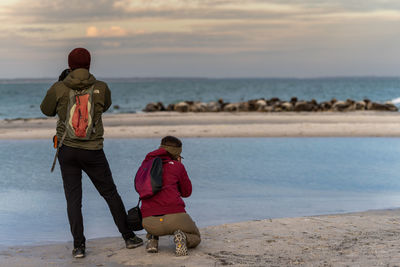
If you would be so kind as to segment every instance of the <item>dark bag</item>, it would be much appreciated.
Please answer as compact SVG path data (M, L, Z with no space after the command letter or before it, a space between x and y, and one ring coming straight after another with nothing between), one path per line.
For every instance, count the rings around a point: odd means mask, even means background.
M139 231L143 229L142 220L142 215L139 207L140 199L139 200L137 206L134 207L128 211L127 219L129 228L134 231Z
M142 163L137 172L134 179L135 189L138 192L140 199L145 199L151 197L161 190L162 186L162 175L163 171L162 167L163 167L162 159L158 157L155 157Z

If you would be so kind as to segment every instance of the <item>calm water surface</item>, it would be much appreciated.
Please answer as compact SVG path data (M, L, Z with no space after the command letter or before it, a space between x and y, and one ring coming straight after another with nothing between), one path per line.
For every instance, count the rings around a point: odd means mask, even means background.
M194 190L192 196L186 200L187 210L200 227L225 223L258 219L312 215L358 211L400 207L400 138L394 138L192 138L185 138L183 150L184 163L192 181ZM0 140L0 245L29 244L71 240L66 213L66 208L59 168L53 174L49 171L54 152L49 141L41 140ZM138 198L133 186L133 176L146 153L157 148L159 139L114 139L105 141L105 149L118 189L127 208L134 206ZM88 178L83 176L83 208L86 237L92 238L118 235L105 201L101 198Z

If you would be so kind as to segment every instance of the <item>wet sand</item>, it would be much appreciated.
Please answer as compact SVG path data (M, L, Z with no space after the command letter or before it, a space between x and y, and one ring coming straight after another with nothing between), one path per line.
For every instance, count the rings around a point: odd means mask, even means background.
M147 254L142 246L133 250L125 250L122 238L114 237L91 240L87 241L87 258L78 260L71 257L71 242L39 246L0 248L0 266L222 266L226 265L239 266L400 266L400 210L385 210L348 214L296 218L268 219L267 213L264 220L212 226L201 229L202 242L198 248L191 250L189 256L180 258L174 256L174 246L171 237L161 237L159 254ZM179 137L307 137L311 136L332 137L338 136L361 137L400 137L400 113L378 112L354 112L350 113L285 113L277 114L255 113L163 113L104 115L105 138L156 138L168 135L175 135ZM0 139L48 139L54 135L56 120L52 119L8 120L0 121Z
M108 114L104 116L105 138L157 138L167 135L175 135L179 137L400 137L400 112L358 112L336 113L329 112L323 113L202 113L189 113L159 112L157 113L122 114ZM4 120L0 121L0 139L49 139L55 134L56 119L52 118L46 119L36 119Z
M160 241L159 254L149 254L145 252L144 246L131 250L125 249L121 238L115 237L90 240L87 243L87 257L83 259L73 259L71 255L71 242L51 245L24 247L20 246L8 248L0 252L0 266L187 266L223 266L227 265L240 266L400 266L400 209L345 214L294 218L270 219L212 226L201 229L202 243L196 248L189 251L189 256L181 257L174 257L174 245L171 237L161 237Z

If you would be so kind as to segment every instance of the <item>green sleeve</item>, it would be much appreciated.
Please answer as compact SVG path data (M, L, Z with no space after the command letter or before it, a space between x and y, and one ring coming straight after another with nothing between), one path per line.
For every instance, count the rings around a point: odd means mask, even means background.
M106 112L108 110L112 103L111 96L111 92L107 85L106 86L104 97L105 98L104 101L104 107L103 112Z
M47 92L47 93L42 102L40 106L42 113L48 116L55 116L56 114L57 102L56 91L53 85Z

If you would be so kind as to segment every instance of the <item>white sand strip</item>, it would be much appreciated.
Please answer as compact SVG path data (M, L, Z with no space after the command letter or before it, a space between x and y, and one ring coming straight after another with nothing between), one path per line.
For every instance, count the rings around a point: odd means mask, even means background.
M328 137L346 137L400 137L400 112L360 112L338 113L221 113L190 113L158 112L160 113L104 115L105 138L157 138L167 135L175 135L179 137L311 137L315 136ZM0 139L49 139L54 135L56 120L52 119L39 119L0 121Z
M244 222L209 227L201 229L202 241L198 248L189 251L189 256L178 258L174 256L174 245L170 237L161 237L160 241L159 254L147 254L142 246L132 250L125 249L121 238L106 238L87 241L87 258L76 260L71 257L71 242L60 244L29 247L14 247L6 249L0 252L0 266L161 266L220 266L224 265L243 266L398 266L400 262L400 225L399 220L400 210L383 210L349 214L295 218L290 218Z

